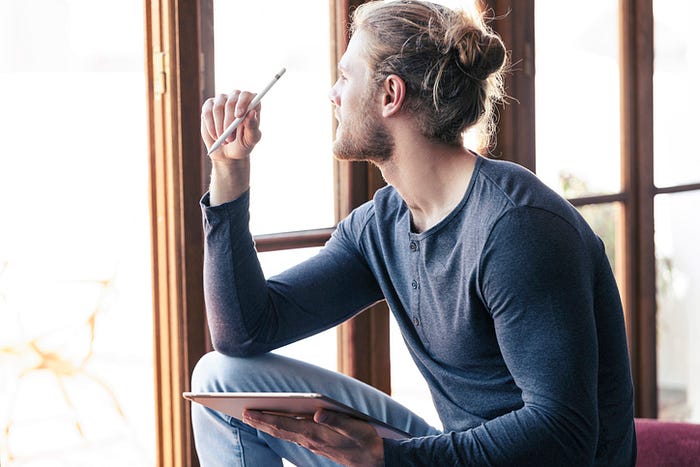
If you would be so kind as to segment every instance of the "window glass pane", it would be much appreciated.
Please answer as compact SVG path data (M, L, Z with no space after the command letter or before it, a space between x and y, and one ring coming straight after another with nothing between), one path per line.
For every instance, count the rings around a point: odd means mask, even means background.
M620 139L618 45L618 3L607 0L594 0L583 2L564 2L557 0L535 0L536 131L537 173L552 188L569 197L616 192L620 191Z
M301 360L331 370L337 370L337 348L336 329L332 328L321 333L278 349L276 353ZM264 273L268 278L285 270L301 262L317 253L321 248L302 248L298 249L260 253L259 257Z
M700 202L700 191L657 196L655 204L655 241L657 268L657 371L659 398L659 418L700 422L700 324L700 287L700 250L697 245L700 234L700 219L694 215Z
M216 93L225 93L237 88L259 92L283 66L288 71L263 99L261 129L264 137L254 151L251 185L251 231L258 234L328 227L334 225L333 158L331 149L333 116L328 95L331 85L329 1L317 0L302 3L279 0L251 2L214 0Z
M700 46L693 22L700 14L700 3L694 0L666 0L654 2L654 100L654 176L657 187L700 182L700 151L696 142L697 125L698 121L697 110L700 106L700 95L694 91L700 79Z
M4 467L36 465L109 465L152 466L155 462L155 421L148 167L144 61L143 2L73 0L0 1L0 241L0 463Z
M621 279L621 260L618 260L620 252L617 246L619 243L620 227L622 220L622 203L606 203L604 204L588 205L580 207L579 210L596 234L603 240L608 258L619 283Z

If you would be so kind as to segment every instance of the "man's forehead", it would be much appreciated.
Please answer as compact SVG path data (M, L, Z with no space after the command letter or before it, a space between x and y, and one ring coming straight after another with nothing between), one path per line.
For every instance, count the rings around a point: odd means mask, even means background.
M366 65L366 60L364 52L364 39L363 34L358 30L351 38L348 44L348 47L338 63L338 68L343 71L347 71L360 65Z

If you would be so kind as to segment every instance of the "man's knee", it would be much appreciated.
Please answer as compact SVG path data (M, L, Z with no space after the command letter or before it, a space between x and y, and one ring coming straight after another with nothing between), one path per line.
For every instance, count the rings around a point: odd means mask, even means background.
M231 379L237 379L245 366L242 361L240 364L237 360L246 360L227 356L214 351L204 355L197 363L193 371L191 381L191 387L193 392L222 391L231 391Z
M193 370L191 384L191 392L243 392L263 390L257 387L258 381L266 373L266 369L274 373L275 360L274 355L268 354L247 358L227 356L214 351L206 354L200 359Z
M219 354L216 352L210 352L201 357L193 369L191 380L191 387L193 392L201 392L210 391L212 382L216 376L216 361Z

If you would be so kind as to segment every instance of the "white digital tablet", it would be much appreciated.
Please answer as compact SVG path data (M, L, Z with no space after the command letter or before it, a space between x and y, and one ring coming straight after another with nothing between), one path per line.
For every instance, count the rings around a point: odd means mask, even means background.
M346 414L368 422L376 429L380 437L392 439L401 439L410 438L411 435L322 394L314 393L281 393L277 392L245 393L211 392L200 393L184 392L183 397L188 400L196 402L240 420L244 409L257 410L291 417L312 418L317 409L323 408Z

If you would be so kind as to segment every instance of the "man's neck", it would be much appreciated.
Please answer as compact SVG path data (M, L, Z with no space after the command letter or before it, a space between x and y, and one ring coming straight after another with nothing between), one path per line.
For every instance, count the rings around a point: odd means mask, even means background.
M412 230L418 233L428 230L446 217L462 200L468 186L474 168L476 157L463 147L441 144L413 134L402 138L396 138L396 151L389 161L378 164L385 180L395 188L407 204L412 215Z

